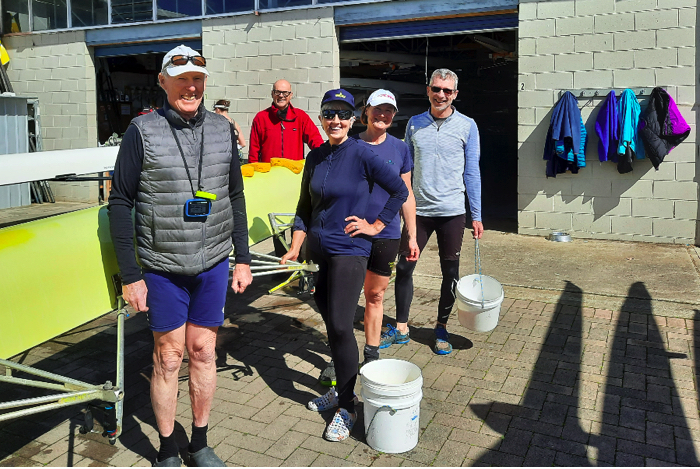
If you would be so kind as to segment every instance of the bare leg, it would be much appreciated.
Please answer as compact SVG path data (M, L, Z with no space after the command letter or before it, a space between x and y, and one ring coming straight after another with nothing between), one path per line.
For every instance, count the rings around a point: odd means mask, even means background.
M154 332L153 372L151 382L151 400L159 432L164 437L171 435L173 431L177 404L178 376L183 357L185 342L185 324L179 328L168 332Z
M404 335L408 333L408 326L407 322L405 323L401 323L397 322L397 326L396 327L402 335Z
M367 271L364 286L364 294L366 301L364 323L366 344L372 346L379 346L383 315L384 317L383 304L384 296L389 283L389 277L379 275L373 272Z
M207 426L213 398L215 392L217 375L216 370L215 354L216 338L218 327L207 327L187 323L186 344L189 356L189 389L194 425L198 427Z

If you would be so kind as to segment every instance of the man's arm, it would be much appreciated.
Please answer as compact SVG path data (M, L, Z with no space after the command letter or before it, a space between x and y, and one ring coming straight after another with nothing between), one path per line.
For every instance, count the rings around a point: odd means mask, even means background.
M236 142L232 141L232 157L229 175L229 197L232 209L234 228L233 226L232 239L235 262L235 266L232 278L232 290L237 293L243 292L252 281L252 277L249 265L251 261L251 257L248 244L248 232L247 217L244 193L243 188L243 180L240 167L240 162L237 155ZM232 137L234 134L232 127Z
M412 129L413 117L411 117L408 122L406 127L404 141L408 147L411 160L412 164L412 168L415 164L415 156L414 149L412 141L412 135L413 131Z
M310 149L315 149L325 142L324 141L318 129L306 112L304 115L303 136L303 142L307 144Z
M253 121L251 129L251 133L249 141L249 152L248 159L249 163L258 162L259 160L260 148L262 137L261 133L262 131L258 116L256 116Z
M124 135L116 161L108 207L110 224L110 231L122 279L122 298L138 311L146 311L147 288L143 279L140 267L136 261L134 245L134 228L131 214L138 191L143 159L143 146L138 128L134 125L130 125Z
M483 231L483 227L481 215L481 180L479 164L480 156L480 141L478 129L475 122L471 120L471 128L465 149L465 163L464 182L469 202L472 221L473 234L476 239L481 238Z
M112 180L112 187L108 202L110 230L115 251L123 282L127 284L135 282L142 279L141 269L136 261L134 245L134 229L131 212L134 206L138 190L143 159L143 146L138 128L134 125L130 125L124 135L118 154Z

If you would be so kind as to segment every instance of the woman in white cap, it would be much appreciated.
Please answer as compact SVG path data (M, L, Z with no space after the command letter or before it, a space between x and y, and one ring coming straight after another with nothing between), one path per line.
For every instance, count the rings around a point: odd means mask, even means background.
M398 110L395 97L392 92L381 88L370 95L360 117L361 122L368 127L365 131L353 137L380 157L387 166L404 180L409 194L400 211L404 221L404 228L407 232L408 245L400 248L407 253L407 261L418 261L419 249L416 239L416 206L411 184L411 175L413 164L408 145L387 133ZM403 344L408 343L410 339L407 324L398 324L398 330L388 324L388 331L381 333L383 314L383 300L400 246L401 225L398 213L394 220L381 232L374 236L364 284L364 294L366 301L364 324L366 342L363 365L379 358L379 349L389 347L392 343ZM372 192L367 214L367 220L371 224L390 196L380 187L375 187Z

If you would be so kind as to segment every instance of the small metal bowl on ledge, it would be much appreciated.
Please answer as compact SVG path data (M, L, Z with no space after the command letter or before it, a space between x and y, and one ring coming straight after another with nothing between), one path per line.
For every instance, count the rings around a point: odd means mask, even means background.
M553 231L545 238L551 241L560 242L571 242L572 238L571 237L567 232L557 231Z

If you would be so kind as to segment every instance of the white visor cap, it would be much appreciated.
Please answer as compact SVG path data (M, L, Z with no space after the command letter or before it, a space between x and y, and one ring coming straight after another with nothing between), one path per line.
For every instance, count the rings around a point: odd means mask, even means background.
M367 100L367 104L371 106L377 106L383 104L391 104L396 110L398 113L398 108L395 97L393 93L387 90L383 89L378 89L371 94Z
M185 65L175 65L170 62L171 58L175 56L182 55L188 57L196 57L201 56L201 54L188 46L180 45L171 50L164 56L162 66L162 71L166 73L170 76L177 76L183 73L190 72L198 72L209 76L208 70L204 67L195 65L190 59Z

